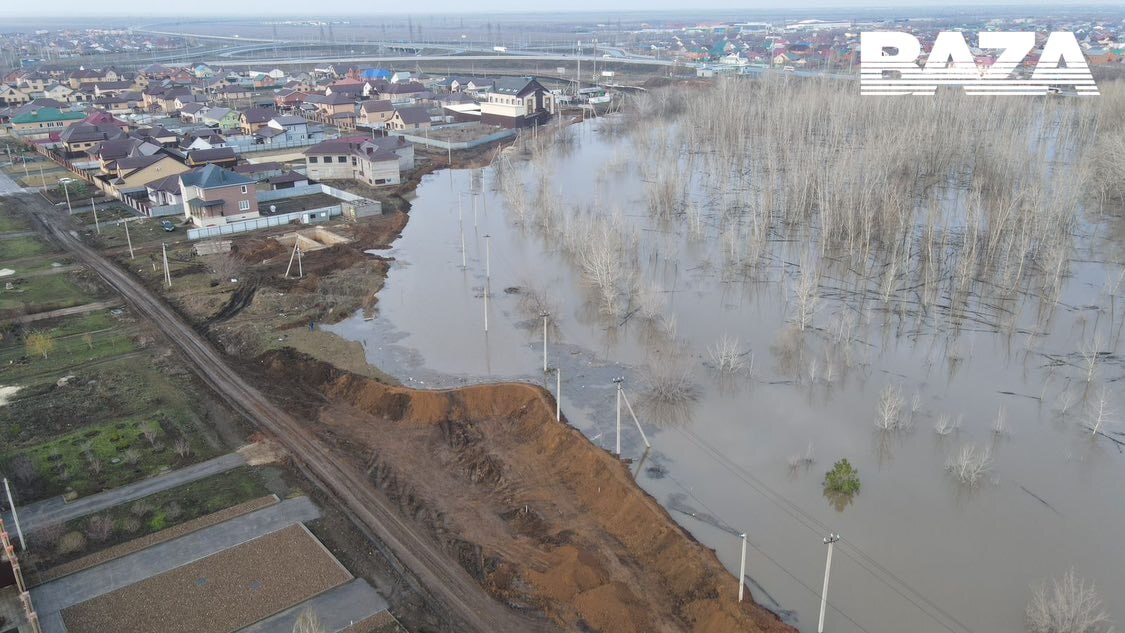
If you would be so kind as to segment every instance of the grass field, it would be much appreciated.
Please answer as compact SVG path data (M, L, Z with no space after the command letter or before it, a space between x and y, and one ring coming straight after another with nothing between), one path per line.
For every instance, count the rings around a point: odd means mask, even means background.
M28 227L27 221L20 215L10 212L6 209L0 208L0 232L5 232L26 230Z
M62 273L55 275L44 275L27 278L7 278L4 285L0 287L0 318L17 313L29 314L76 306L91 302L93 298L72 280L73 273ZM11 289L7 288L6 282L14 284Z
M48 250L50 246L33 236L26 236L0 240L0 261L28 257L42 253Z

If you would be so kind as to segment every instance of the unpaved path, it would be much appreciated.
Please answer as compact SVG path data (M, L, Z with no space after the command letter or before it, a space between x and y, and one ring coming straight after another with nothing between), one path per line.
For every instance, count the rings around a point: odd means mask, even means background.
M338 459L328 447L291 415L274 404L255 388L182 318L132 276L83 243L66 228L56 211L36 196L22 195L22 199L35 218L45 225L53 239L96 272L113 289L120 294L137 314L157 327L177 345L196 373L235 410L259 427L275 435L316 483L338 499L362 527L381 541L453 622L452 630L488 633L522 633L555 630L553 626L518 615L492 599L471 576L413 525L406 522L389 502L373 488L363 472Z

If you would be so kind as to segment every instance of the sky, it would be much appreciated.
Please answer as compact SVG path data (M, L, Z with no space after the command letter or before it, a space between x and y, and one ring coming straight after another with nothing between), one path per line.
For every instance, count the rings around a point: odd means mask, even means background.
M87 0L55 0L44 4L4 0L0 9L0 31L4 30L3 17L64 18L104 15L136 17L139 22L150 16L257 16L264 19L284 14L312 19L327 15L322 7L315 7L306 0L253 0L238 2L227 0L193 0L189 2L155 2L151 0L118 0L114 2L91 3ZM971 7L978 9L991 5L1008 7L1029 4L1020 0L995 0L985 3L974 0L884 0L880 2L848 0L810 0L799 3L771 0L707 0L705 6L709 9L747 13L764 10L800 13L819 8L844 9L868 9L886 7L892 11L900 11L905 8L934 7ZM403 14L405 8L416 15L437 13L462 14L514 11L526 12L532 6L522 0L474 0L471 4L461 0L415 0L406 4L386 2L373 3L368 0L340 0L332 5L332 15ZM682 11L693 8L680 0L614 0L608 3L603 0L570 0L563 5L567 11L609 12L662 11ZM1064 8L1083 6L1121 6L1120 0L1062 0L1045 6ZM560 4L543 4L538 8L555 12L560 11Z

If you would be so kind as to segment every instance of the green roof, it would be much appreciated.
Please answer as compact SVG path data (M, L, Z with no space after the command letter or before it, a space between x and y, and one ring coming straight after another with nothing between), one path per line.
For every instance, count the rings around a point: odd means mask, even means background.
M62 111L57 108L51 107L42 107L12 118L10 122L14 124L73 120L77 120L86 118L86 114L79 112Z

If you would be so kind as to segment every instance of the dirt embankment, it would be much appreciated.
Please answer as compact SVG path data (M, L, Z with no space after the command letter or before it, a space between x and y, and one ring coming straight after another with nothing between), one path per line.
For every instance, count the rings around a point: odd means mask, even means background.
M679 527L659 504L637 486L625 466L568 425L554 421L554 402L539 388L521 384L486 385L447 391L420 391L385 385L285 349L266 354L260 359L279 390L317 391L324 399L307 411L318 433L339 446L348 457L364 464L372 482L459 561L493 596L515 609L541 613L566 630L616 632L788 632L793 630L752 602L737 603L737 582L712 553Z

